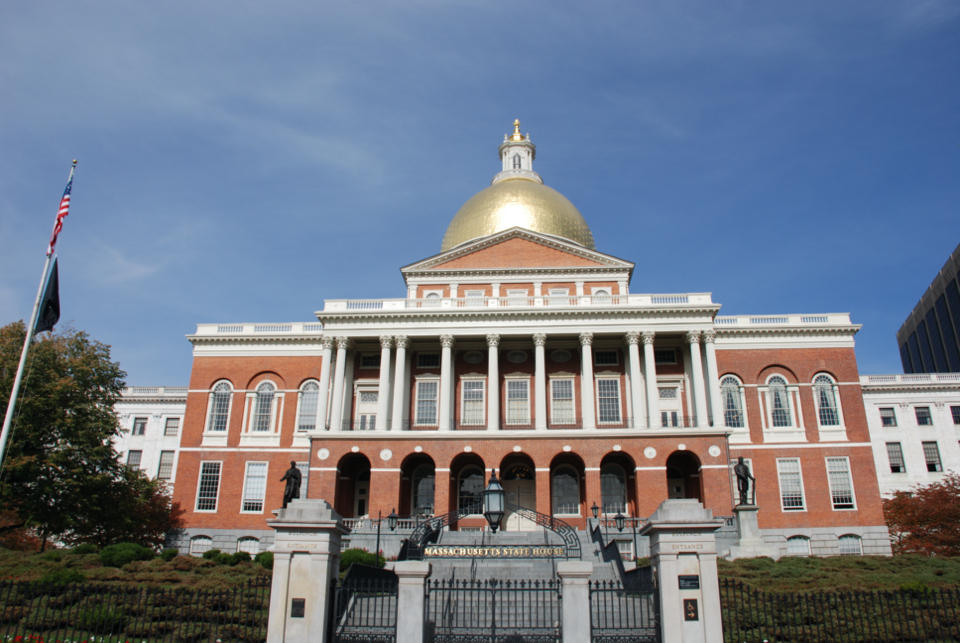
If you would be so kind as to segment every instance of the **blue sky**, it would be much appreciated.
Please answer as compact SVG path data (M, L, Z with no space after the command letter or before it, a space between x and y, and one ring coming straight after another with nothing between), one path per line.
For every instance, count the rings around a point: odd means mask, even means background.
M132 385L185 385L192 355L185 337L200 322L308 321L326 298L404 297L399 267L438 252L444 231L458 208L499 170L496 148L515 117L538 145L537 171L577 206L590 224L599 250L636 262L632 292L712 292L726 314L849 312L863 327L856 340L861 373L901 372L894 334L960 239L960 3L944 0L845 2L424 2L51 2L43 0L0 7L0 325L29 316L46 244L71 159L79 158L72 208L59 244L63 318L111 346Z

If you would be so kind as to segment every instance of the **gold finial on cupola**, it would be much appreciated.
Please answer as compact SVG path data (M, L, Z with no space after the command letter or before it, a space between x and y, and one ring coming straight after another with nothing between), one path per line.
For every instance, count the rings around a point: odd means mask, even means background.
M518 118L514 122L514 131L512 135L508 140L517 141L521 141L526 140L522 133L521 135L520 128L520 122Z

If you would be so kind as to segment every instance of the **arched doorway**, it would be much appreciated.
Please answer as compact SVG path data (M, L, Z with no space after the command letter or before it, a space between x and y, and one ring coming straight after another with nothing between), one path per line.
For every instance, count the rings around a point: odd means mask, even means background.
M629 516L635 516L636 497L636 466L634 461L628 454L621 452L609 453L602 459L600 469L601 505L603 514L613 516L619 513Z
M482 519L482 492L485 487L485 463L479 456L473 453L463 453L454 458L450 466L449 506L444 509L436 509L437 515L451 511L468 511L467 515L476 516ZM474 523L470 520L461 522L457 529L465 529L464 525L469 525L470 529L474 528Z
M535 467L531 459L524 454L512 454L502 460L500 480L505 492L507 501L525 509L536 511L536 486ZM536 522L508 509L501 524L503 531L531 531L536 529Z
M402 483L398 505L398 511L401 516L418 516L422 518L435 515L435 467L433 459L428 455L422 453L409 455L401 464L401 471Z
M551 511L553 516L558 517L564 520L577 522L575 517L583 516L581 509L585 501L584 477L585 465L580 457L572 453L563 453L554 457L550 466L551 492Z
M369 514L370 498L370 462L367 457L361 454L350 454L343 457L338 464L339 475L337 483L335 510L342 516L346 518L363 518Z
M702 496L700 482L700 461L694 454L688 451L676 451L669 456L666 463L667 471L668 499L694 499L702 501Z

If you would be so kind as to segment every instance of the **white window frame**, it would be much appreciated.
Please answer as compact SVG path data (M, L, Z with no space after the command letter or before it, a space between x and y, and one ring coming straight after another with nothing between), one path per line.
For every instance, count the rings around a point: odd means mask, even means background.
M176 450L161 450L159 455L157 469L157 479L168 481L172 481L175 477L177 454ZM161 470L164 465L163 458L164 454L170 454L170 473L166 478L160 476Z
M891 475L907 474L907 470L902 444L901 442L886 442L885 445ZM900 465L901 471L893 471L894 463L891 458L890 447L894 445L899 453Z
M773 442L807 442L804 424L803 410L800 402L799 385L790 383L789 379L782 373L772 373L767 378L764 384L757 387L763 423L763 431L766 439ZM785 383L786 398L789 405L790 426L774 426L773 417L774 408L772 388L769 383L775 378L781 378ZM845 432L842 432L841 439L845 439Z
M468 290L464 289L464 305L467 307L484 307L486 304L486 291L483 289L474 289Z
M777 458L778 489L781 505L781 511L787 513L802 513L807 511L806 497L802 471L802 463L799 457L791 458ZM783 478L784 472L781 468L781 462L795 461L797 464L797 475L799 480L801 507L786 507L784 501L784 489ZM794 472L787 472L786 473L791 474Z
M813 394L814 399L818 428L829 431L833 431L842 430L845 426L839 387L834 377L827 373L822 372L817 374L812 378ZM821 403L820 396L817 389L817 378L824 377L830 380L831 384L838 424L834 425L825 425L821 423Z
M824 459L831 499L831 506L834 511L853 511L857 510L857 504L851 465L850 460L848 456L831 456ZM842 507L838 508L835 500L834 485L830 469L830 461L844 461L846 464L846 470L847 480L849 484L851 501L852 507Z
M205 535L197 535L190 538L189 554L193 556L200 556L207 551L211 550L213 547L213 538ZM201 541L207 541L203 544L209 545L204 548L195 547L195 543L199 543Z
M893 407L879 407L878 411L880 418L880 424L882 428L894 428L898 427L898 420L895 408ZM891 411L893 423L891 424L885 424L884 419L883 411Z
M139 470L142 470L143 458L143 450L128 450L127 455L126 462L126 466L131 467L135 467ZM132 459L131 457L133 453L137 453L138 455L135 463L131 461Z
M938 441L934 440L925 440L921 442L921 451L924 457L924 463L927 473L943 473L943 458L940 450ZM936 463L932 463L927 456L927 451L926 446L931 443L936 451L937 459ZM930 470L931 463L938 468L933 471Z
M297 461L296 466L301 473L300 499L304 499L308 498L309 482L310 477L309 474L310 469L309 465L309 461Z
M267 486L267 482L269 479L269 461L247 461L245 464L245 469L241 491L241 501L240 514L264 514L266 503L265 505ZM260 510L245 509L245 506L248 501L257 503L258 499L247 497L247 487L251 465L264 465L263 484L263 497L259 499L261 506Z
M505 376L504 391L504 399L505 403L504 414L504 426L527 426L531 424L531 385L530 383L531 377L525 374L521 376ZM511 382L525 382L527 395L526 400L526 408L525 421L516 421L510 417L510 400L509 395Z
M811 553L810 538L802 535L797 535L786 538L786 556L793 557L810 557ZM806 547L805 553L794 553L790 552L790 542L792 541L797 542L802 541L805 543Z
M485 376L466 376L461 378L461 391L460 400L461 404L460 413L460 426L467 426L486 427L487 388ZM481 399L479 403L480 409L480 422L465 423L466 414L466 401L467 383L474 383L479 381L480 385L479 390L481 394Z
M132 423L130 435L134 437L145 437L147 428L149 424L149 417L135 416ZM137 433L138 425L143 428L141 433Z
M863 555L863 550L862 537L855 534L844 534L838 537L838 548L840 556L848 556L852 555L861 556ZM857 552L846 551L848 552L843 551L843 539L851 539L847 542L857 542Z
M441 307L441 302L444 297L442 289L432 289L430 290L424 290L422 294L423 303L423 307Z
M221 436L225 436L229 433L231 417L235 392L233 385L229 380L218 380L210 389L208 395L208 402L204 428L204 435ZM223 430L213 430L211 426L211 421L214 410L215 389L221 384L226 384L229 388L225 426Z
M354 409L355 419L354 430L361 431L375 430L380 424L378 415L379 405L379 384L365 383L355 383L354 398ZM376 394L378 400L376 409L373 413L367 412L361 413L360 403L367 404L373 404L370 402L362 402L362 395L371 393ZM371 423L367 416L372 416L373 422ZM365 380L365 382L370 382L370 380Z
M253 556L260 553L260 539L250 536L246 536L238 538L237 543L236 552L245 552ZM256 543L256 547L257 551L252 553L244 549L241 549L241 543L246 543Z
M247 402L245 412L247 422L246 433L255 436L265 436L279 434L279 420L284 399L284 393L276 383L269 379L264 379L256 384L255 388L247 393ZM259 388L265 384L270 384L273 388L273 398L270 412L269 425L266 431L255 430L259 413Z
M315 431L320 423L319 395L320 391L318 380L311 379L303 382L298 390L297 402L295 418L295 431L298 433L306 433L312 430ZM317 408L315 414L313 429L301 429L301 416L302 404L306 386L313 384L317 386L316 395L317 393ZM325 426L325 422L322 424Z
M194 508L194 513L217 513L219 506L219 492L222 487L223 465L223 461L209 460L202 460L198 471L197 486ZM200 494L202 486L202 482L204 473L204 464L215 464L219 465L217 473L217 490L214 499L214 509L199 509Z
M567 286L563 288L548 288L548 292L547 305L571 305L570 296L570 290Z
M429 378L417 378L415 382L414 391L414 426L425 426L430 427L439 425L440 377L431 377ZM420 392L421 384L432 383L436 386L436 394L433 400L435 407L435 412L433 420L429 422L422 422L420 410Z
M524 306L531 305L530 299L531 299L530 289L507 289L506 294L507 306Z
M577 421L576 402L576 393L575 378L570 376L549 378L550 404L550 423L557 426L575 426ZM554 390L554 382L570 382L571 395L570 399L571 413L569 422L563 421L558 421L555 407Z
M170 417L165 417L163 424L163 437L176 437L180 435L180 431L182 427L182 418L179 416L174 416ZM169 424L171 420L175 420L177 424L176 425L176 432L171 434L169 431Z
M597 416L597 421L598 425L619 425L624 423L623 395L621 393L621 379L619 375L616 376L595 376L595 405ZM600 398L599 394L601 381L616 381L616 387L618 412L619 420L614 420L600 421Z
M746 411L746 401L744 385L741 379L737 376L730 373L726 373L720 377L720 383L721 405L724 415L723 426L730 428L735 432L745 432L749 433L748 415ZM740 407L739 410L741 415L742 427L731 427L725 423L727 422L726 415L727 411L726 406L726 401L723 390L723 382L729 378L736 382L737 392Z
M917 427L935 427L934 417L931 409L931 405L930 404L922 406L918 405L914 407L914 417ZM929 424L920 424L920 418L918 414L919 409L925 409L929 420Z

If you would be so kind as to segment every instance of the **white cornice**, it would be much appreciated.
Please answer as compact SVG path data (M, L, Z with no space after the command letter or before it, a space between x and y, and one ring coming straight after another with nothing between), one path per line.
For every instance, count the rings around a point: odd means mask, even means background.
M467 442L480 440L523 439L540 440L561 438L566 439L627 438L650 439L676 438L682 441L691 437L714 437L722 439L730 435L732 431L707 428L686 428L674 430L652 429L620 429L522 430L506 430L490 431L486 430L424 431L325 431L321 433L311 433L309 437L320 442L333 440L358 441L411 440L417 441L440 440L457 440Z

